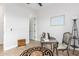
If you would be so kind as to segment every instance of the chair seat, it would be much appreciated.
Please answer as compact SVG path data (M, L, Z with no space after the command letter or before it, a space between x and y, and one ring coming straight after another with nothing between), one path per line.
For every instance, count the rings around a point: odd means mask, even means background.
M65 44L61 44L63 43L59 44L57 49L66 49L67 47L67 45Z

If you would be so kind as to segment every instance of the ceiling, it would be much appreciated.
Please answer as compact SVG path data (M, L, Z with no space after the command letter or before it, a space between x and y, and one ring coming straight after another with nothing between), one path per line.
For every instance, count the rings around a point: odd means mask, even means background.
M66 6L73 6L71 5L75 6L73 5L79 6L79 4L77 3L42 3L43 6L39 6L38 3L31 3L29 4L25 3L25 6L31 9L36 11L48 9L51 8L49 9L54 8L62 7L63 5Z
M51 5L51 3L42 3L43 6L39 6L38 3L33 3L27 4L26 2L25 6L31 9L36 10L41 10L39 9L45 8Z

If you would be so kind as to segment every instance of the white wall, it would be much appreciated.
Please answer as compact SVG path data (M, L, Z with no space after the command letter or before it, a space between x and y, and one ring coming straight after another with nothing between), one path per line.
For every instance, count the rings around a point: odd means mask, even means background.
M5 28L4 32L5 30L4 36L5 40L4 38L4 50L7 50L13 48L17 46L17 40L23 38L27 39L26 40L26 43L29 43L29 18L33 15L33 11L32 11L27 8L22 4L5 4L5 13L4 18L5 20L4 24L5 22L4 26L5 24ZM11 30L12 27L12 32Z
M4 19L3 14L3 6L4 5L0 4L0 44L3 44L3 23Z
M38 17L37 18L37 34L38 40L40 40L40 36L42 32L49 32L52 36L56 37L56 39L60 42L62 41L62 37L63 33L67 31L71 32L72 30L72 19L74 16L78 16L79 18L79 12L78 14L79 10L79 4L53 4L51 5L50 6L50 7L43 8L38 11L38 13L36 13ZM25 38L27 41L25 42L29 43L29 17L30 19L32 15L33 18L34 14L34 13L31 9L30 11L27 7L23 7L25 6L21 4L6 4L5 6L5 10L4 21L5 19L4 24L4 30L5 28L4 33L4 50L8 50L9 49L17 46L17 40L21 38ZM50 17L56 16L60 16L58 15L65 15L65 25L63 26L59 26L53 27L55 26L50 26ZM79 19L77 23L79 26ZM12 26L12 31L10 31L10 30ZM79 28L78 29L79 31Z
M74 16L77 16L79 19L79 4L49 4L50 6L43 8L38 11L38 18L37 23L38 29L37 27L38 32L36 33L38 33L37 37L38 35L38 40L40 40L40 36L42 32L49 32L52 36L56 37L56 38L60 43L62 41L62 37L64 32L72 32L72 23L73 21L72 20ZM50 26L50 17L59 16L60 15L65 15L65 25L63 26ZM79 20L78 18L77 25L78 25L79 25ZM79 26L78 26L78 30L79 30Z

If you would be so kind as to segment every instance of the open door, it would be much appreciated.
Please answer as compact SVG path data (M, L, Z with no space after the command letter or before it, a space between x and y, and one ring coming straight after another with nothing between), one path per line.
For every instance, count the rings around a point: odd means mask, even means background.
M29 39L32 40L37 40L37 22L36 17L32 17L30 20L29 25Z

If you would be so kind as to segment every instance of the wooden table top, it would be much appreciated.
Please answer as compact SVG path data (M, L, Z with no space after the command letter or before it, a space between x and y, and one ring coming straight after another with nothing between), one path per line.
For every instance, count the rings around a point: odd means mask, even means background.
M47 41L41 41L41 43L55 43L59 41L56 40L51 40Z

